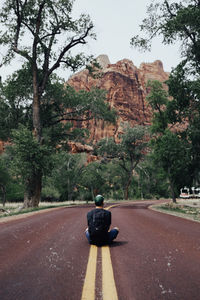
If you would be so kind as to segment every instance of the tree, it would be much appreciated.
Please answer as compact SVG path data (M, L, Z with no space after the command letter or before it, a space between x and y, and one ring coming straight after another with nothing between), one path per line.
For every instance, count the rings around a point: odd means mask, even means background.
M33 135L32 131L21 125L18 130L13 130L13 144L10 148L11 163L13 171L17 177L21 177L25 185L24 202L24 207L33 207L38 205L38 199L40 199L40 195L42 187L38 185L38 180L37 176L40 176L40 178L46 173L47 173L50 167L51 161L50 157L52 150L50 146L41 144L39 146L37 141ZM43 182L40 179L40 184Z
M152 109L153 115L151 128L151 132L154 133L160 132L161 133L165 131L168 126L168 117L166 113L166 107L169 101L168 98L169 97L168 93L164 89L162 83L158 81L150 81L150 79L147 83L147 86L150 91L146 98L146 99L149 103Z
M166 174L162 167L158 161L155 161L155 159L153 151L151 151L151 152L147 154L142 162L140 162L136 168L136 172L138 175L138 186L140 194L140 198L143 199L157 198L158 199L162 197L167 198L169 198L169 181L166 176Z
M31 129L33 128L32 123L32 105L31 107L32 99L32 85L31 72L30 68L24 66L22 69L15 72L3 83L1 83L0 88L0 139L7 142L10 138L12 129L17 129L20 123L26 126Z
M180 65L173 71L173 72L168 81L169 91L170 96L174 98L169 103L167 109L168 121L183 129L179 132L183 142L183 143L187 143L190 154L190 165L188 171L193 182L192 185L194 186L199 184L200 180L199 176L200 160L200 129L199 125L200 113L200 74L196 73L196 79L192 81L188 74L187 70Z
M0 190L2 194L2 200L3 206L5 206L6 200L6 196L7 186L10 180L10 173L9 175L8 169L6 165L5 160L3 155L1 155L0 158Z
M86 44L86 38L95 36L92 32L93 26L89 16L83 15L77 20L72 20L72 13L73 1L64 1L60 0L54 1L49 0L27 1L12 0L4 2L0 16L1 23L5 26L5 30L1 36L1 44L8 46L8 52L4 60L11 59L15 53L22 57L31 65L32 79L33 97L32 106L34 134L39 143L42 137L42 126L40 112L40 104L41 98L44 92L50 75L62 64L73 69L83 64L83 55L79 54L74 57L72 57L69 51L79 44Z
M81 180L81 176L86 166L87 160L86 155L85 153L77 154L72 154L62 151L57 155L55 156L54 167L53 171L51 175L53 178L54 184L59 192L60 194L60 200L70 200L74 199L75 191L77 191L78 187L79 184Z
M133 175L133 171L137 165L144 155L144 150L146 146L145 137L146 131L144 126L139 126L131 127L128 125L124 127L124 133L120 137L119 143L116 143L113 138L101 140L98 144L99 149L98 150L99 154L105 158L110 160L112 159L116 161L119 165L126 173L126 182L124 186L124 197L127 201L128 197L129 189Z
M200 0L184 1L166 1L152 2L148 7L147 12L147 16L143 21L140 27L145 36L143 37L136 36L131 39L131 44L144 50L150 50L152 39L156 36L161 36L164 44L171 44L179 41L181 44L181 51L182 61L173 69L167 82L169 94L171 101L169 101L165 112L168 124L181 128L179 131L179 138L181 138L182 144L187 144L187 148L189 152L190 162L188 166L188 172L194 184L199 182L199 164L200 134L199 127L200 109L200 17Z
M159 136L153 143L152 141L153 147L153 153L154 161L156 165L162 167L165 172L167 178L168 178L170 190L173 202L176 202L176 198L178 194L179 189L185 184L191 183L188 176L189 159L188 155L188 151L179 136L167 129L166 130L163 135Z
M31 73L31 91L32 97L28 99L30 102L32 117L33 137L38 144L38 148L42 147L45 136L44 128L46 124L43 113L42 106L45 107L45 101L47 100L46 93L47 87L52 78L54 71L62 65L73 70L85 64L91 58L84 56L82 52L73 56L71 52L77 45L82 45L86 44L88 38L95 38L93 31L93 25L88 15L81 15L79 19L73 21L72 10L74 1L53 0L45 0L29 1L9 0L4 2L0 14L0 21L3 26L3 31L0 35L0 45L7 48L7 52L3 59L3 63L8 63L13 59L15 55L22 58L26 62ZM28 182L30 194L28 197L32 206L37 206L39 202L40 198L42 182L42 171L39 167L32 172L33 176ZM79 110L86 113L87 110L80 105L76 106L76 118ZM64 93L63 88L59 90L58 95ZM57 98L54 93L54 103L57 108L56 103ZM51 118L55 118L55 122L59 123L56 115ZM74 109L73 112L68 112L68 117L73 115ZM67 112L65 112L65 118L68 120L66 116ZM55 131L50 132L55 135Z
M162 37L164 44L170 44L175 43L178 39L181 43L181 52L182 56L187 62L191 63L192 67L200 72L200 54L199 50L200 44L200 21L199 17L200 13L200 4L199 0L193 0L189 1L185 0L171 2L173 1L162 0L164 1L155 2L155 1L150 4L147 9L147 17L145 18L140 26L141 31L144 33L144 37L134 36L131 40L131 44L137 47L142 50L151 50L151 43L152 39L158 35Z
M94 89L90 91L81 91L77 92L69 86L64 87L63 82L58 79L55 75L50 77L46 86L45 93L41 99L40 110L43 123L43 135L42 140L39 144L33 134L31 98L33 96L29 85L30 73L27 65L27 67L16 72L2 85L2 104L6 106L7 110L7 115L2 122L2 128L3 132L0 132L0 138L9 138L13 145L12 154L12 162L15 167L16 175L21 175L25 183L25 187L24 206L38 206L42 184L36 185L35 180L40 176L41 178L52 170L51 157L52 155L62 149L69 150L68 141L73 140L83 141L88 134L85 130L74 127L73 122L88 120L95 118L104 118L105 120L113 122L115 119L115 115L114 111L109 109L108 105L105 101L105 92L98 89ZM0 107L0 112L5 113ZM26 81L23 79L27 77Z
M117 160L113 159L108 162L107 159L101 161L101 175L103 179L104 177L105 183L103 186L103 193L107 198L116 199L124 199L124 187L127 181L127 176L126 172L122 169L116 161Z
M96 161L98 162L92 162L87 165L84 169L82 173L80 184L87 191L87 198L93 200L94 200L95 194L99 194L101 193L105 194L105 179L103 175L103 167L100 162ZM89 191L89 195L88 193Z
M146 98L152 107L153 115L152 123L151 127L151 131L153 135L151 140L151 144L153 151L153 158L156 165L162 167L168 179L173 202L176 202L177 188L181 188L180 183L184 184L187 179L188 181L188 171L190 164L190 157L189 152L190 146L187 141L182 139L181 132L182 134L182 128L177 127L173 127L172 123L170 124L171 115L169 113L168 108L171 108L171 103L168 98L168 94L163 88L161 83L157 81L148 82L148 86L151 90L149 94Z

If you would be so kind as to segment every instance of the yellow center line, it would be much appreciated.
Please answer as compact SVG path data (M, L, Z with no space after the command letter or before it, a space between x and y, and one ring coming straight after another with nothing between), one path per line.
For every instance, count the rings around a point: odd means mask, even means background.
M109 246L103 246L102 248L101 246L102 264L102 288L103 300L118 300L117 292L114 277L110 252ZM95 281L96 277L97 255L97 246L93 245L91 245L90 250L87 267L85 279L82 294L81 300L95 300ZM118 205L119 204L115 204L110 206L104 209L110 210L109 209Z
M82 297L81 300L94 300L95 298L95 283L96 273L97 255L97 247L91 244L89 256L86 273L83 289L82 293Z
M113 207L119 206L119 204L114 204L110 206L105 208L107 210L108 210Z
M118 300L118 297L115 283L112 265L109 247L107 246L103 246L102 249L102 287L103 299L106 300Z

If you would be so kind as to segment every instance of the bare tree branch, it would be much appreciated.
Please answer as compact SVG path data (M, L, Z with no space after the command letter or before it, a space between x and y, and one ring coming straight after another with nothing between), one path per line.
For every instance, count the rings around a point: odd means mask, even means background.
M61 122L66 121L71 121L82 122L91 120L95 117L93 116L89 117L81 118L68 118L64 117L57 120L48 124L51 126L53 126Z
M176 17L176 15L172 13L172 12L169 5L168 1L165 0L164 2L171 17L172 18Z
M12 47L14 52L21 55L21 56L25 57L28 61L32 61L32 59L28 54L27 52L19 49L18 46L19 37L21 28L22 20L23 17L22 12L20 14L20 5L19 0L16 0L16 8L15 12L17 19L16 31L14 39L13 47Z
M59 67L62 60L67 51L68 51L72 48L78 44L86 44L85 38L88 36L89 32L93 27L93 25L90 25L87 29L85 33L80 37L76 39L72 38L69 44L65 47L64 48L61 52L56 62L55 63L50 69L48 73L49 76L53 71Z

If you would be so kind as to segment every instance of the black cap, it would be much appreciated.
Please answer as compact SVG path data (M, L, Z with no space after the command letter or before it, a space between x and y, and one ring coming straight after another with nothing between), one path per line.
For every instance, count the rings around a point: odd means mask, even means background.
M101 195L97 195L95 198L95 202L96 206L102 206L102 205L104 201L104 197Z

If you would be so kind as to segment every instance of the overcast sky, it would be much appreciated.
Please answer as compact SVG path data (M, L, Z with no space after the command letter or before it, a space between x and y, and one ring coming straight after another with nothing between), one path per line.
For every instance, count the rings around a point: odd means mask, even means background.
M179 53L179 49L178 45L172 46L163 46L160 39L156 39L153 44L152 51L145 53L141 53L137 50L132 48L130 45L130 41L131 37L139 33L139 26L146 15L146 8L150 1L151 0L81 0L76 0L74 6L74 14L77 15L83 12L89 14L95 26L95 31L97 35L97 40L95 41L90 40L89 44L83 48L86 54L92 54L95 56L102 54L107 54L111 63L115 63L120 60L126 58L132 60L137 68L143 62L152 62L158 59L162 61L164 66L164 70L170 72L171 68L176 66L180 60ZM3 79L16 68L17 64L16 61L12 66L0 69ZM70 71L60 71L59 74L67 80L70 74Z

